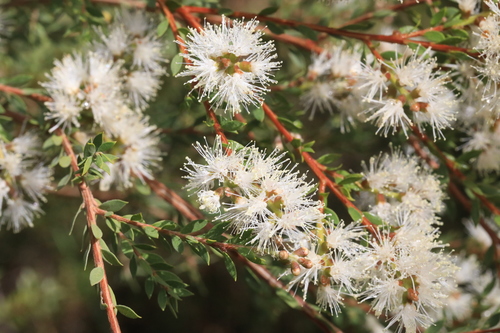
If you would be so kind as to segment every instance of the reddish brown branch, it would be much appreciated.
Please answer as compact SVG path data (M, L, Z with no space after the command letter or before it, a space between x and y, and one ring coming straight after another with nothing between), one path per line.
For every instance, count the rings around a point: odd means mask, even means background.
M115 308L108 283L99 240L95 238L92 232L92 226L97 225L96 220L97 208L95 200L90 189L84 181L81 181L78 185L85 206L87 219L87 224L90 236L91 246L94 262L96 267L100 267L104 273L103 277L99 283L102 300L106 307L106 311L111 329L112 333L120 333L121 331L115 312ZM62 130L58 129L55 133L62 137L62 145L64 150L71 160L71 166L76 175L79 176L76 173L79 169L76 156L69 140Z
M315 160L308 152L300 151L301 154L304 160L322 184L323 182L341 202L345 206L357 210L362 216L361 223L366 226L369 231L373 234L376 232L376 226L372 224L352 202L344 195L339 187L331 179L326 176L324 172L326 168ZM294 139L291 133L285 128L276 115L265 102L263 105L263 109L266 115L285 139L290 142Z
M410 35L398 33L388 35L368 34L327 27L319 25L297 21L259 15L255 15L254 13L242 12L234 12L229 16L233 17L244 18L254 18L254 17L260 21L267 21L296 28L300 26L305 26L313 30L326 33L330 35L347 37L357 39L363 41L376 41L393 43L406 45L413 43L421 45L427 48L431 48L435 50L445 52L456 51L463 52L472 56L476 56L478 52L474 52L467 48L458 47L449 45L444 45L431 42L416 40L410 38ZM217 10L203 7L183 6L176 11L179 12L186 12L209 14L217 14Z
M189 203L172 190L168 188L162 183L154 179L144 178L146 182L156 195L172 205L175 208L184 216L190 220L203 219L203 214Z
M22 96L26 96L31 98L35 100L43 102L52 101L50 97L39 94L33 93L34 94L29 94L25 93L22 89L5 85L1 84L0 85L0 91L4 91L5 92Z

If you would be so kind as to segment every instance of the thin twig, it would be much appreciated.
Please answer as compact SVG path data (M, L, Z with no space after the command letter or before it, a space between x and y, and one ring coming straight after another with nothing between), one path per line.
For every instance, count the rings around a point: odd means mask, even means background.
M121 331L117 317L116 318L115 308L109 287L99 240L95 238L91 231L93 226L98 224L96 222L97 207L96 202L90 189L84 181L81 181L78 185L85 207L87 219L87 224L90 236L91 246L94 262L96 267L100 267L103 271L103 277L99 283L102 300L106 307L106 311L111 329L112 333L120 333ZM77 172L79 169L76 156L69 140L62 130L57 129L55 133L62 138L62 145L64 150L71 160L71 166L76 175L78 176Z
M342 193L340 188L331 179L326 176L324 172L326 168L315 160L309 153L303 151L299 151L302 156L315 175L316 175L321 183L322 181L342 203L346 207L355 209L362 215L361 223L366 226L369 231L374 235L376 232L376 226L370 222L354 204ZM268 105L264 102L263 109L266 115L271 121L287 141L290 142L294 139L291 133L285 128L276 115Z
M431 48L435 50L444 52L457 51L462 52L474 57L478 55L478 53L470 49L450 45L446 45L430 42L412 39L408 37L413 35L397 33L390 35L368 34L327 27L315 24L266 16L256 15L254 13L242 12L234 12L228 16L242 18L252 18L254 17L260 21L267 21L296 28L300 26L305 26L313 30L335 36L342 36L357 39L363 41L367 40L393 43L406 45L412 43L421 45L427 48ZM180 11L186 12L209 14L217 14L217 10L203 7L183 6L176 11L180 13Z

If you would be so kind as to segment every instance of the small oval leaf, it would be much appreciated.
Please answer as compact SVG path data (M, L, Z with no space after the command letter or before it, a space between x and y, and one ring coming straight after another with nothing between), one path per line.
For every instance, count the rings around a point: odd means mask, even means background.
M103 268L99 267L95 267L90 273L89 279L92 286L98 284L104 277L104 272Z
M118 312L127 317L133 319L142 318L142 317L135 313L135 311L128 307L123 305L116 305L116 307L115 307L118 311Z

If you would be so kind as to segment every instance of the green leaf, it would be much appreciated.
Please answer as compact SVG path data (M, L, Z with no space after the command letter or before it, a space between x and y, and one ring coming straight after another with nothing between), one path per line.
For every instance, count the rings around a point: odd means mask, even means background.
M340 220L338 216L333 210L329 208L325 208L324 212L325 212L326 215L330 217L334 224L337 225L340 223Z
M104 277L104 269L103 271L102 267L95 267L90 273L89 277L90 283L92 286L98 284Z
M267 27L272 33L277 34L281 34L285 33L285 30L280 26L272 22L266 22Z
M264 111L262 107L255 109L252 112L252 116L253 114L254 118L260 122L261 122L265 119L265 115Z
M102 157L108 161L112 163L114 163L115 160L119 158L118 157L114 155L110 154L103 154Z
M221 235L225 232L230 223L231 222L219 222L207 232L202 236L205 238L211 240L219 241L223 242L227 239Z
M172 245L175 250L180 253L182 253L184 248L182 239L181 238L177 236L173 236L171 242L172 240Z
M341 154L331 153L330 154L326 154L318 158L317 161L318 162L321 164L326 165L330 164L337 160L337 159L341 157Z
M397 14L392 10L388 9L384 9L382 10L376 11L373 16L374 17L378 18L382 18L390 16L394 16Z
M150 299L154 291L154 287L155 285L154 281L152 277L148 277L145 281L145 291L148 298L149 299Z
M204 260L207 264L208 265L210 265L210 256L205 246L206 245L204 245L200 243L193 243L189 241L188 240L188 244L193 251L195 253Z
M268 7L260 11L257 15L262 16L268 16L273 14L280 8L277 6L271 6L273 7Z
M103 255L103 259L107 261L109 264L117 266L124 266L116 256L115 254L108 250L102 249L101 250L101 251Z
M126 306L122 305L116 305L115 307L118 311L118 312L127 317L132 319L143 318L138 315L130 308Z
M91 142L88 142L84 147L84 158L92 157L97 150L96 146Z
M22 75L18 75L11 78L6 79L2 79L0 82L2 82L6 85L17 87L23 86L24 85L30 82L33 78L31 75L21 74Z
M59 160L59 165L63 168L67 168L71 163L71 159L70 157L65 155L66 156L62 156Z
M180 54L176 54L171 61L170 65L171 69L172 75L175 76L179 73L182 67L184 59L182 55Z
M393 61L398 58L400 58L397 52L393 51L387 51L382 53L381 52L381 56L386 60Z
M169 271L161 271L157 272L157 274L161 279L167 282L176 282L181 284L184 285L182 279L178 276L175 274Z
M301 309L302 307L292 295L284 289L280 288L277 288L276 291L276 295L280 298L290 307L294 309Z
M353 24L343 27L343 30L366 30L371 29L374 25L374 23L369 21L365 21L359 23Z
M231 9L227 8L219 8L218 13L221 15L230 16L234 14L234 13Z
M93 236L97 239L103 238L102 237L103 234L100 228L95 224L93 224L91 225L91 229Z
M174 12L175 11L182 6L181 4L176 1L172 0L170 0L166 2L166 4L170 11ZM153 5L152 8L154 8L156 3L156 1L153 1Z
M155 238L155 239L159 238L159 234L158 230L150 226L144 226L143 229L147 236L152 237L150 238Z
M485 328L489 328L496 327L500 321L500 313L497 312L497 313L491 316L487 321L484 326Z
M106 218L106 223L109 228L115 233L116 233L120 232L121 228L121 223L117 221L114 219L110 218Z
M158 294L158 303L160 308L164 311L167 305L168 301L168 297L166 291L163 289L162 288Z
M157 36L160 37L164 35L167 31L169 27L169 22L166 18L158 25L157 30Z
M266 262L265 260L259 257L249 248L244 247L240 247L237 251L239 253L250 261L261 265L265 264Z
M196 232L202 229L207 225L208 221L206 220L196 220L191 222L182 228L180 232L184 234L188 234Z
M62 144L63 138L62 136L57 135L53 135L52 138L52 140L55 146L60 146Z
M478 199L474 199L472 200L471 217L476 226L478 225L481 213L481 210L480 203Z
M312 40L315 41L317 40L317 32L312 29L308 27L303 25L300 25L296 27L296 31L297 30L303 35L307 38Z
M425 39L426 38L432 42L439 43L444 40L446 39L445 35L442 33L438 31L429 31L424 34Z
M98 149L101 145L103 141L103 135L104 134L100 133L96 135L92 141L92 142L95 146L96 149Z
M116 143L116 141L107 141L109 142L105 142L100 145L97 151L99 152L103 152L108 150L112 148Z
M121 210L128 202L121 200L117 199L113 199L105 202L100 205L99 208L104 210L109 211L115 212Z
M435 26L439 24L442 20L446 12L447 7L446 9L446 7L440 10L440 11L433 15L430 21L430 25L433 26Z
M237 279L237 274L236 267L233 261L230 257L226 252L221 252L223 256L224 261L226 268L231 276L236 282Z
M224 131L231 132L235 132L242 128L245 124L239 121L233 120L229 120L231 121L225 121L221 122L221 126Z
M83 175L87 174L92 164L92 162L93 162L91 157L87 157L89 158L86 158L84 164L82 172L82 176Z
M173 230L174 230L178 229L179 225L176 223L172 221L168 220L163 220L153 223L152 225L162 229Z
M361 174L351 174L346 176L337 184L342 185L344 185L354 183L364 178L365 177Z
M366 212L363 212L364 216L372 223L376 225L382 225L384 224L383 220L379 217L370 213Z
M353 220L354 221L359 221L361 220L363 216L362 213L357 210L357 209L352 207L348 207L348 212L351 217Z
M59 189L67 185L71 178L72 178L73 174L71 170L70 171L70 172L62 178L61 179L58 183L57 188Z
M73 231L76 220L79 215L82 211L84 207L83 203L82 205L80 205L73 219L71 227L69 233L69 235L71 235Z
M135 247L143 251L154 251L158 248L154 245L148 244L134 244L134 248Z
M460 43L464 41L463 40L461 37L448 37L443 40L440 41L441 44L448 45L455 45Z

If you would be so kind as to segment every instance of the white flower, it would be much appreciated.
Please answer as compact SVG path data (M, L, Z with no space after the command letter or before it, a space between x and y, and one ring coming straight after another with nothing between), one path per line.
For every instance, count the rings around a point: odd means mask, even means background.
M262 97L267 90L267 86L275 81L270 78L271 72L277 70L280 66L280 62L273 61L277 56L272 42L263 42L261 38L263 33L256 29L259 22L254 19L248 22L235 20L230 23L223 15L221 25L217 26L206 23L203 31L199 32L191 27L191 32L185 41L180 44L186 47L188 53L184 55L189 61L185 70L176 76L194 76L187 82L195 84L194 89L201 89L200 100L207 97L216 109L223 108L225 112L229 112L233 114L241 112L241 108L247 109L251 105L260 106L263 101Z
M10 189L8 185L4 180L0 178L0 216L3 206L3 202L8 199L8 197Z
M201 190L203 191L198 192L198 200L200 203L200 209L206 210L210 213L214 214L220 212L220 208L221 206L220 201L220 197L216 192L212 191L205 191Z
M388 90L387 83L388 79L386 75L380 70L380 66L377 67L373 67L360 62L361 70L356 73L355 77L356 81L355 88L361 90L363 93L364 99L368 101L373 100L376 95L378 95L377 101L382 101L382 97L384 93Z
M140 109L144 109L148 106L148 102L155 97L161 83L157 75L155 75L149 71L141 71L137 70L131 72L127 79L126 87L135 106L136 106Z
M257 246L258 251L276 254L279 246L291 250L300 247L304 239L312 240L316 237L313 233L323 222L322 203L314 200L310 197L311 185L304 180L293 167L289 168L289 161L283 159L283 154L275 151L267 155L254 146L248 146L229 151L223 148L220 137L217 137L212 147L195 144L196 150L204 157L206 164L196 164L188 158L183 170L189 174L185 177L189 180L186 188L197 191L200 205L210 213L218 213L217 221L230 221L232 230L237 233L243 233L251 229L253 236L249 243Z
M3 212L0 221L0 226L7 225L8 230L12 229L14 233L18 233L23 228L28 226L33 228L33 219L38 216L43 212L39 206L38 202L34 202L34 203L26 201L20 197L16 198L10 199L7 200L7 206Z
M362 226L356 223L351 223L346 226L342 220L337 226L326 229L327 233L326 242L329 248L342 251L347 255L353 257L362 252L364 247L355 242L365 238L366 236L366 229Z
M316 303L318 304L320 308L325 309L329 308L332 315L333 315L334 311L337 316L341 312L339 303L340 305L343 300L340 291L334 288L329 285L325 286L320 285L317 291L317 299Z
M432 319L428 315L420 313L415 305L411 303L407 303L406 305L402 305L394 312L394 316L387 326L389 327L396 323L396 322L400 322L396 332L399 333L403 332L410 333L416 333L420 327L426 328L432 324Z
M322 112L325 110L332 114L335 107L335 100L333 88L330 82L317 82L312 85L301 97L301 102L311 113L308 119L312 120L317 110L318 111Z
M161 161L161 152L159 148L160 140L158 135L156 126L149 125L147 117L140 116L124 106L120 113L110 119L106 118L104 123L106 132L114 139L119 142L114 148L114 154L119 158L114 164L110 165L111 174L106 176L104 181L101 185L101 190L107 190L113 182L120 188L129 188L133 186L132 180L134 176L144 182L144 178L153 179L152 171L158 167L158 162Z
M482 0L452 0L457 3L459 7L459 9L465 13L471 14L473 15L478 13L480 9L481 1Z
M484 250L488 249L491 246L492 242L491 238L484 228L478 225L475 225L473 221L467 219L464 223L468 232L470 236L478 242L479 242L483 249Z
M21 176L20 184L25 192L32 200L36 202L41 201L46 201L44 194L44 192L53 188L50 185L52 178L52 174L53 170L41 164L39 164L32 169L24 172Z
M383 105L380 109L373 108L366 112L370 113L375 110L371 116L366 119L366 121L374 121L375 125L379 127L376 133L383 131L384 136L386 137L391 128L393 135L398 128L402 128L407 137L407 128L413 124L407 115L406 115L403 107L403 103L399 100L394 99L390 99L385 101L371 101L374 103Z
M81 112L90 109L97 123L102 125L102 118L113 111L121 101L119 92L122 84L120 77L120 65L110 60L106 60L94 53L90 52L84 56L78 54L65 56L62 61L55 60L55 67L48 76L49 81L42 84L54 98L54 102L47 102L46 104L50 111L46 116L46 119L55 119L58 123L50 129L53 131L60 126L64 127L79 126L78 117Z

